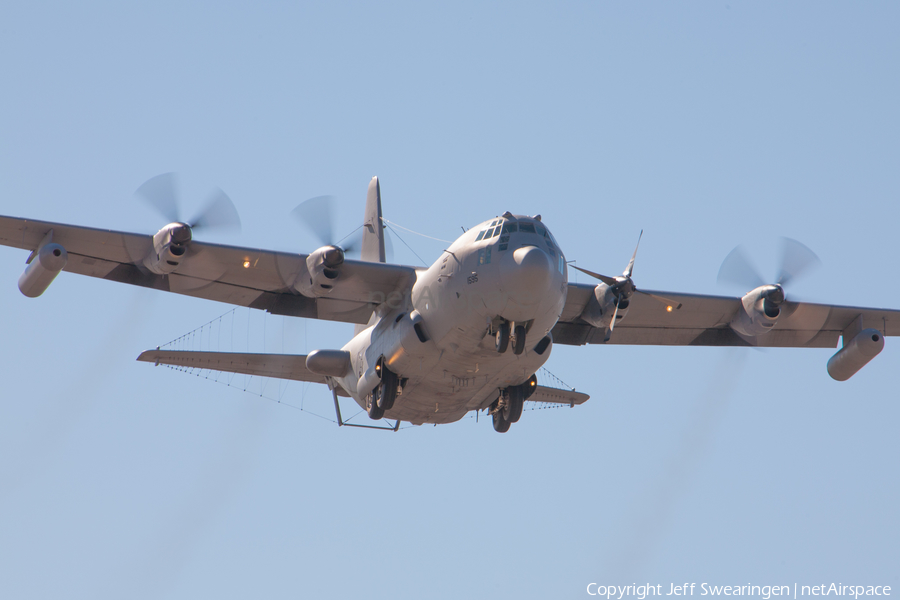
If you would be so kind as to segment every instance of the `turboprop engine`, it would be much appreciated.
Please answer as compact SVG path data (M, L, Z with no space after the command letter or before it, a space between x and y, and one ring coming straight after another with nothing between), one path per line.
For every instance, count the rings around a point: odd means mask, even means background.
M332 290L334 281L340 276L340 268L345 258L345 250L335 245L327 245L311 253L306 260L308 276L301 275L295 286L300 293L308 297L316 297L329 294Z
M593 296L589 301L581 315L582 319L594 327L611 329L613 318L622 318L627 314L630 301L630 296L624 294L617 296L615 289L605 283L600 283L594 288Z
M643 232L641 231L635 250L622 276L610 277L573 265L576 269L602 282L594 288L594 295L589 301L580 318L595 327L606 327L605 341L609 341L618 319L624 318L627 313L632 296L636 293L644 295L664 304L671 310L681 308L681 303L675 302L663 297L638 289L633 282L632 275L637 252Z
M134 193L171 222L153 236L153 249L143 260L143 265L151 272L160 275L170 274L177 270L183 262L193 238L193 231L202 229L227 228L240 229L240 220L236 210L229 197L221 190L216 188L209 198L206 206L192 220L184 221L180 218L179 201L175 173L166 173L152 178L140 186Z
M742 297L741 302L741 309L737 311L730 324L731 328L738 333L747 336L753 337L765 334L773 328L781 314L781 306L785 299L784 291L781 285L775 284L759 286Z
M153 250L143 261L148 270L154 273L162 275L174 272L180 265L192 240L192 229L188 224L177 222L165 226L153 236Z

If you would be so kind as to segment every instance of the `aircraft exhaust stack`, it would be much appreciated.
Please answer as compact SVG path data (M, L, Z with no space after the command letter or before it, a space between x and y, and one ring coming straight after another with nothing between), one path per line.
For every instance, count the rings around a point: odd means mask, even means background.
M855 335L849 342L844 344L843 348L830 358L827 364L827 371L832 378L838 381L845 381L850 378L882 351L884 344L884 338L880 331L873 329L864 329Z
M67 253L64 247L55 243L45 243L36 253L19 279L18 284L20 291L27 297L36 298L44 292L67 263Z

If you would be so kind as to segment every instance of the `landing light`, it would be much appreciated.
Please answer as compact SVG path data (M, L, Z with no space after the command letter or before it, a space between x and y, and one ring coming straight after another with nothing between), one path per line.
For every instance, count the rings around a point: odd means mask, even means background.
M666 307L666 311L668 312L672 312L673 311L673 307L670 305Z
M243 267L245 268L249 268L251 263L249 259L245 259L245 260L243 263Z

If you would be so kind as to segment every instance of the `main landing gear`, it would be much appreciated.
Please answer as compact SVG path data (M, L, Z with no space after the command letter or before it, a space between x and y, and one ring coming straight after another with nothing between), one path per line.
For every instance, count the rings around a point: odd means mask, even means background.
M399 376L385 367L382 357L376 367L381 375L381 381L372 392L367 401L367 412L369 417L374 420L378 420L383 418L385 412L392 408L397 397L402 391L401 382Z
M501 391L500 396L490 406L494 430L501 433L508 431L511 425L519 420L522 414L524 403L534 392L537 386L537 380L536 375L532 375L525 383L515 386L511 386Z
M525 348L526 334L526 327L522 324L515 324L514 329L511 325L509 321L503 320L497 328L495 334L495 348L498 353L505 353L508 347L511 340L512 341L514 354L518 355L522 354Z

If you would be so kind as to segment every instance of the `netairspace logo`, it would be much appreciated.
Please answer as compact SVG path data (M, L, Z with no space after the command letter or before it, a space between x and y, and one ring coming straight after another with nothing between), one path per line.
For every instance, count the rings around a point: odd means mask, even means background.
M644 600L649 596L754 596L769 600L774 596L796 599L805 596L837 596L852 597L856 600L864 596L891 596L891 586L882 586L844 585L837 583L814 585L754 585L750 584L734 586L730 585L715 585L704 582L698 585L694 583L675 584L671 583L667 586L660 584L634 584L625 586L605 585L590 582L587 587L587 594L593 596L602 596L610 600L622 600L626 598L634 598Z

